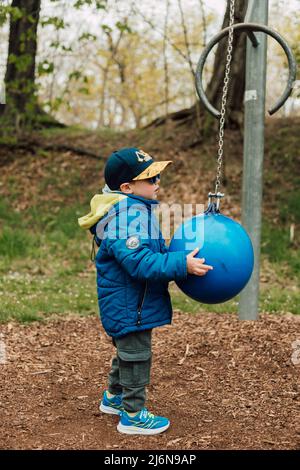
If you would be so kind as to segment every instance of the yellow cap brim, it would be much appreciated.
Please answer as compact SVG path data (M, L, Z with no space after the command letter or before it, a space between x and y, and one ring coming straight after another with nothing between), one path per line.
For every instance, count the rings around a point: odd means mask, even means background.
M141 180L145 179L150 178L162 172L169 164L173 163L173 161L158 161L154 162L148 167L140 174L136 177L132 179L134 180Z

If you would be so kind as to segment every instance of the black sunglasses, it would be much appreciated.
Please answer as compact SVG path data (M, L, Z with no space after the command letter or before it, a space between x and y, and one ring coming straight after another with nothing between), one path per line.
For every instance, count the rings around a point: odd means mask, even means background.
M160 179L160 174L158 174L154 176L146 179L143 181L146 181L150 183L151 184L156 184Z

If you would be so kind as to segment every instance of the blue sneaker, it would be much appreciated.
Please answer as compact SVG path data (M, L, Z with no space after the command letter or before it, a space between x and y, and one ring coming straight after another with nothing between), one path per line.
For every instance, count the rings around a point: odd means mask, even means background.
M112 398L108 398L107 393L107 391L104 391L103 398L100 404L99 409L104 413L110 414L119 415L121 414L123 410L122 401L122 394L118 395L116 395Z
M170 422L167 418L156 416L148 411L147 408L143 408L138 414L133 417L128 415L128 414L125 410L122 412L120 422L118 423L117 430L121 433L130 434L151 435L158 434L165 431L170 426Z

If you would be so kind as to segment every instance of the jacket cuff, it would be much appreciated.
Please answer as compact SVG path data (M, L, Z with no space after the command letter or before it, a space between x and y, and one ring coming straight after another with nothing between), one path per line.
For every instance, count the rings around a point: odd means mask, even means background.
M176 265L176 270L174 280L177 281L181 281L187 279L187 266L186 253L185 251L177 252L178 258Z

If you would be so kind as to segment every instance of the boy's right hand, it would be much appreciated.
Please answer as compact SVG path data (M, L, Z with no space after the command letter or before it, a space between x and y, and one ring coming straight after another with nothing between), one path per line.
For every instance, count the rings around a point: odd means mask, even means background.
M213 270L213 267L209 265L204 265L205 259L203 258L195 258L196 254L199 252L199 248L197 247L186 257L187 261L187 270L189 274L193 274L198 276L202 276L206 274L209 270Z

